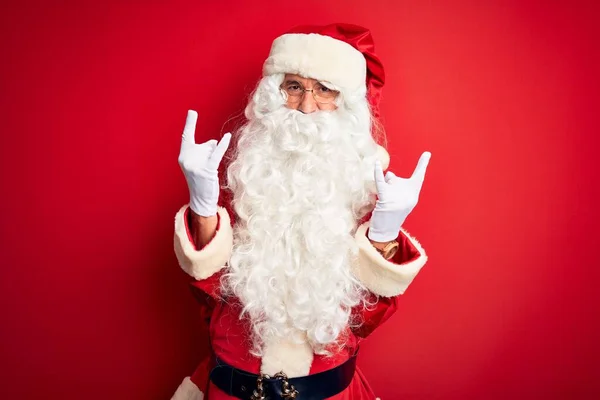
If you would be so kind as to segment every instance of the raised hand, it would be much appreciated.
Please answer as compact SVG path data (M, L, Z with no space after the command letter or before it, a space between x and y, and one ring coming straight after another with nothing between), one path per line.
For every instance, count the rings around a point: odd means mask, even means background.
M426 170L431 156L431 152L423 152L411 177L407 179L398 177L393 173L389 171L384 175L380 162L376 162L375 167L375 179L378 195L378 199L374 210L371 219L368 236L372 241L381 242L387 242L396 239L405 220L417 203L424 179Z
M230 132L224 135L220 142L213 139L201 144L195 144L195 128L198 115L196 111L189 110L183 132L180 153L178 159L179 164L186 178L190 194L190 207L196 214L207 217L216 215L220 189L219 185L218 168L225 152L229 145L231 137Z

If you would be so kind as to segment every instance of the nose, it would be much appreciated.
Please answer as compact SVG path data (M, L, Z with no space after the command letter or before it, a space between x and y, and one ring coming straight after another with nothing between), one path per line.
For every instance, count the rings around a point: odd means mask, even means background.
M318 110L318 105L312 93L313 92L306 91L303 97L301 102L298 107L298 110L305 114L309 114L314 112Z

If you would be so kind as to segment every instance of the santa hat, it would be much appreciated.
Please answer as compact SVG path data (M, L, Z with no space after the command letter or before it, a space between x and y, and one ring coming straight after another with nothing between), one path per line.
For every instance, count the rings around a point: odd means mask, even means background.
M385 78L383 66L379 58L375 55L373 39L369 30L360 26L342 23L338 23L325 26L300 26L277 38L273 42L269 56L263 65L263 76L279 73L291 73L332 83L340 89L344 95L351 97L366 95L375 118L379 116L379 102Z

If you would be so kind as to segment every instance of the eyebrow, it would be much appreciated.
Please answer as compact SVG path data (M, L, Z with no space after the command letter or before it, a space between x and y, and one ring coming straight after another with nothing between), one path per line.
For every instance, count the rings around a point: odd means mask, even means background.
M286 79L285 83L284 81L285 84L294 83L301 85L300 82L299 82L296 80L290 79Z

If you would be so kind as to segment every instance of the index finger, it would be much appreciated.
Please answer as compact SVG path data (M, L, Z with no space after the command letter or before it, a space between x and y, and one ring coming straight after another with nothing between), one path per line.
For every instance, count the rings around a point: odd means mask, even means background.
M195 144L195 131L197 119L198 115L196 111L192 110L188 110L188 115L187 113L186 121L182 136L182 143L188 143Z
M378 193L380 193L384 186L386 184L384 175L380 161L376 161L374 171L374 176L377 189Z
M231 137L231 133L226 133L215 148L208 161L207 166L213 170L217 169L229 145Z
M429 152L424 152L420 157L417 165L411 177L411 179L418 179L419 181L423 181L429 161L431 157L431 153Z

